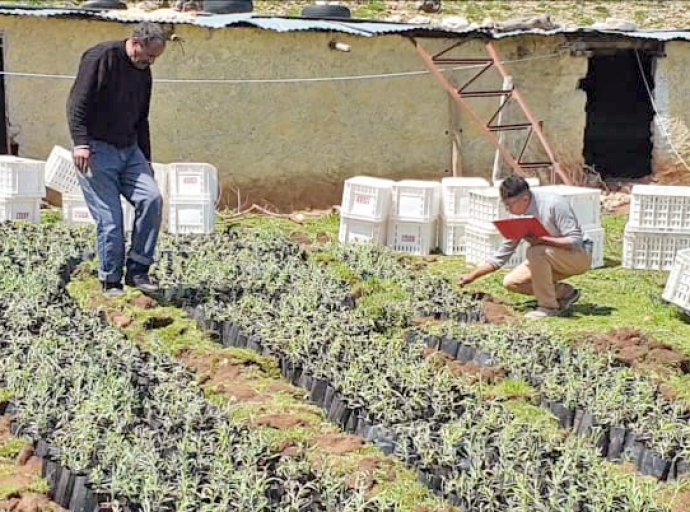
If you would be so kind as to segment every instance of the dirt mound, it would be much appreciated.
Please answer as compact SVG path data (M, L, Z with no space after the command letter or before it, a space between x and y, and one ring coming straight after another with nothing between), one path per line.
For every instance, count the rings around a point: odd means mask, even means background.
M323 434L316 437L315 442L317 446L330 453L339 455L357 451L364 445L364 440L359 437L335 433L332 434Z
M65 509L50 501L46 496L32 493L28 493L18 497L14 497L3 500L0 501L0 510L4 511L19 512L66 512Z
M503 380L506 376L505 370L501 367L481 367L472 362L462 363L452 358L448 355L440 351L431 348L425 347L422 352L424 357L428 359L432 358L436 361L446 366L450 371L454 375L461 378L471 385L478 382L493 383Z
M593 338L594 349L602 353L613 352L616 361L631 367L642 367L655 370L659 370L663 373L673 372L683 374L690 373L690 358L667 345L650 340L640 331L630 328L623 328L604 334L598 335Z
M253 401L251 402L261 401L266 399L250 385L252 381L243 375L243 370L248 365L237 364L221 352L213 352L198 354L191 351L182 351L179 355L180 361L187 367L196 371L199 376L199 382L212 388L217 392L241 402Z
M258 418L253 423L258 426L266 426L280 430L285 430L298 427L303 427L308 425L308 422L302 418L288 414L274 414L270 415L265 415Z
M486 298L483 302L483 311L484 315L491 324L498 325L513 324L517 322L517 317L511 308L506 305L499 302L492 298Z

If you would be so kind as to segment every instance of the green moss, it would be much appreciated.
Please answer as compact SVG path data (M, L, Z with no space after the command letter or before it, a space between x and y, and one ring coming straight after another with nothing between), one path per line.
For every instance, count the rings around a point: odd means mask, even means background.
M512 379L505 379L495 384L482 387L479 391L482 395L489 399L515 399L532 400L536 395L536 390L525 381Z
M547 410L541 407L537 406L518 400L513 400L505 403L505 405L514 416L513 424L529 424L535 427L546 436L559 436L566 435L559 427L558 420Z
M7 388L0 388L0 403L4 403L8 402L13 399L13 394L11 390Z
M62 221L62 211L57 208L51 208L49 209L41 210L40 216L40 220L41 224L56 224Z
M382 504L396 504L395 512L418 512L426 507L429 512L448 512L458 509L449 507L447 502L433 496L429 490L420 482L416 474L406 469L397 472L397 477L392 480L385 480L378 483L380 492L376 496L376 501Z
M0 445L0 458L5 459L9 459L14 460L19 454L24 447L30 444L30 440L24 438L20 438L12 437Z
M47 494L49 490L47 482L38 476L27 477L23 478L18 472L17 466L7 463L0 463L0 477L6 478L7 482L0 484L0 500L12 496L30 492L41 494ZM15 475L19 477L15 479L10 478Z

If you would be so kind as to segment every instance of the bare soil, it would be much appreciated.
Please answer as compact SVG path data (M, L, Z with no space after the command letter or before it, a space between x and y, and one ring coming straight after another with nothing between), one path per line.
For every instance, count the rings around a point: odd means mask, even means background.
M663 374L674 373L685 374L690 372L690 358L667 345L649 339L640 331L630 328L622 328L606 334L595 335L592 340L594 349L603 353L613 352L615 360L628 366L641 368L654 371Z
M200 383L211 387L218 393L241 402L259 402L264 401L268 398L260 394L251 384L251 380L245 377L244 372L245 365L238 364L230 360L221 352L212 352L201 354L184 349L178 356L183 364L197 372Z
M111 323L117 327L123 329L131 325L133 321L131 317L120 312L116 311L108 311L108 317Z
M302 418L288 414L272 414L270 415L265 415L258 418L254 421L254 425L259 426L268 426L280 430L285 430L298 427L304 427L308 425L308 422Z
M354 452L360 449L366 442L360 437L336 433L330 433L328 434L321 434L315 438L315 444L322 449L333 454L340 455Z
M14 497L3 500L0 501L0 510L14 512L66 512L64 508L51 501L44 495L32 493L27 493L18 497Z
M489 322L495 325L509 325L517 323L517 317L514 311L510 307L491 298L486 298L483 303L483 313Z
M145 295L142 295L137 297L132 300L132 304L136 307L143 309L152 309L158 306L158 303L152 298Z
M17 456L15 470L11 473L0 477L0 488L27 488L40 476L42 463L40 458L34 456L33 447L28 443ZM18 512L60 512L65 510L49 500L47 496L34 493L22 493L10 496L6 499L0 501L0 510ZM12 437L9 428L11 419L10 415L5 415L0 418L0 444L7 442Z
M375 457L366 457L359 462L357 468L346 480L346 484L350 489L363 488L368 491L370 495L376 494L379 484L385 481L393 481L396 477L396 473L392 466L390 459Z
M428 359L433 359L448 367L451 373L456 376L461 378L471 385L478 382L491 383L495 383L503 380L506 376L506 371L501 367L481 367L471 362L466 363L462 363L453 359L443 352L428 347L423 349L423 356Z
M300 232L295 232L290 234L289 238L291 241L301 245L311 245L312 241L311 237L306 233Z

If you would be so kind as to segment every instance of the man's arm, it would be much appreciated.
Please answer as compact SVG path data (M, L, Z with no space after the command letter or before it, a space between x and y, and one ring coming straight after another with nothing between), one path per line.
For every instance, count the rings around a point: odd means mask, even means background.
M147 96L145 107L137 127L138 133L138 144L147 161L151 162L151 150L150 133L149 118L151 94L151 80L149 76Z
M505 240L495 253L485 262L480 265L474 271L460 277L458 283L461 287L469 284L478 279L497 270L506 264L514 253L520 241Z
M90 140L88 129L88 121L91 114L92 105L99 87L105 80L107 68L105 60L105 55L92 49L86 52L82 57L76 79L70 92L68 104L68 123L71 136L75 147L83 147L88 148Z
M571 249L578 246L581 247L583 243L583 233L573 210L567 202L563 201L557 203L552 210L553 221L561 236L559 237L540 237L538 241L530 240L530 243L536 242L558 248L565 249Z

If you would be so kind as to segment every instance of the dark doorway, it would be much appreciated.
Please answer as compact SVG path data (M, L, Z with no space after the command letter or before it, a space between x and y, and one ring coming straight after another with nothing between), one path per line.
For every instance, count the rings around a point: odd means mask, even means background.
M653 120L654 112L640 69L640 64L652 94L654 89L653 74L654 57L646 52L626 49L590 57L587 76L581 84L587 95L584 146L585 163L593 167L604 179L619 178L640 178L651 174L652 143L651 124Z

